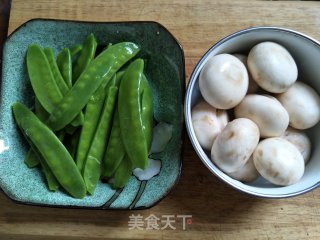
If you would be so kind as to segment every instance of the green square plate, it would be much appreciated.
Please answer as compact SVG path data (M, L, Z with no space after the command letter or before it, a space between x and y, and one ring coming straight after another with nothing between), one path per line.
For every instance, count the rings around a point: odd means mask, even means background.
M135 209L148 208L154 205L162 199L178 181L182 164L181 156L182 146L183 118L183 101L185 86L184 56L182 48L174 37L161 24L154 22L121 22L101 23L38 19L34 19L24 24L8 37L3 50L2 76L0 102L0 185L5 194L14 200L22 203L66 207L77 207L111 209ZM149 78L154 96L155 120L171 123L173 127L173 136L163 152L154 157L161 160L162 164L160 173L148 181L139 181L136 177L132 176L127 186L120 190L116 191L110 188L108 184L99 182L94 195L88 196L81 200L72 198L61 191L53 192L48 191L41 172L37 169L28 169L23 162L28 149L28 145L15 124L10 106L16 102L22 102L32 109L34 101L34 95L27 74L25 59L26 52L29 44L36 43L43 47L52 47L56 54L64 47L70 47L75 44L84 42L86 36L92 32L101 46L122 41L131 41L137 43L142 49L139 55L147 61L146 73Z

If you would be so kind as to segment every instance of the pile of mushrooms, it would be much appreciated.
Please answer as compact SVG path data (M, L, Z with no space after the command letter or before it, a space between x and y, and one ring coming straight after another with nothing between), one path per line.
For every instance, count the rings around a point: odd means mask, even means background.
M204 150L211 151L211 159L221 170L234 179L245 182L251 182L261 176L275 185L285 186L293 184L299 181L304 173L305 166L310 158L311 148L310 140L303 130L313 127L320 121L320 98L314 89L302 82L297 80L298 76L298 68L291 54L282 46L273 42L262 42L253 47L247 56L240 54L219 54L208 59L199 76L199 85L203 100L199 101L192 109L192 122L194 131L199 143Z

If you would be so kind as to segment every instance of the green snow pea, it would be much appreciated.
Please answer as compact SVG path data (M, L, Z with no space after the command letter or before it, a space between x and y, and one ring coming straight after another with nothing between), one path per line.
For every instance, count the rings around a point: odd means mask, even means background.
M80 129L76 129L71 135L68 134L64 140L64 144L66 148L69 152L72 158L75 160L77 149L77 148L79 141L80 133Z
M101 164L102 160L107 144L109 137L112 119L113 119L113 113L115 106L118 91L118 87L112 86L108 89L108 93L105 99L104 108L99 121L92 143L88 152L83 170L83 176L87 189L90 194L93 194L97 183L100 178L101 172Z
M78 79L81 74L86 68L93 59L94 58L97 46L97 43L95 38L93 34L91 33L87 38L85 42L81 51L80 55L77 60L74 67L72 76L73 80L72 79L73 83Z
M69 90L69 88L62 76L59 69L52 49L50 48L46 48L45 47L44 52L48 60L53 76L62 95L65 96L66 94ZM84 118L82 112L80 112L80 113L70 124L76 127L83 124L83 119Z
M132 175L133 166L131 161L127 154L125 156L119 165L115 173L113 178L114 180L112 186L112 187L116 189L119 188L123 188L127 183Z
M76 44L70 48L71 59L72 58L73 58L79 53L80 53L83 47L81 44Z
M48 188L51 191L55 191L59 188L59 184L56 178L46 162L42 157L38 150L37 149L32 143L31 141L27 139L31 148L29 152L31 152L38 160L41 166L41 169L46 179Z
M143 128L145 135L146 140L148 149L149 151L151 144L152 140L153 126L153 97L151 88L145 75L142 76L141 85L141 92L140 97L141 95L142 118L142 122Z
M33 168L39 165L40 163L40 162L38 158L31 148L30 148L24 160L24 162L27 166L29 168Z
M104 178L108 178L114 176L114 181L113 188L120 188L124 186L129 180L131 175L132 165L131 161L126 154L124 145L123 145L120 128L118 111L116 111L114 119L111 133L109 141L103 163L103 170L102 175ZM148 148L150 148L152 137L153 115L153 109L152 92L148 82L144 74L142 77L140 91L141 106L142 124ZM127 166L130 169L126 169Z
M69 91L69 88L67 84L62 76L57 64L54 54L53 50L50 48L44 48L44 52L48 60L51 70L52 73L58 87L60 91L63 96Z
M139 48L136 44L128 42L122 42L109 47L100 54L92 61L81 75L74 85L59 104L57 104L54 110L51 114L46 124L53 130L60 130L73 120L75 117L88 102L93 93L101 86L106 86L112 77L124 64L138 53Z
M88 104L87 102L85 113L85 117L81 132L77 153L76 163L79 169L82 173L84 163L93 139L94 135L96 131L105 100L106 95L107 93L106 89L101 86L90 98ZM106 88L110 86L114 85L115 80L115 76L114 76Z
M50 65L46 56L42 49L37 45L30 45L27 52L27 66L28 72L32 87L34 91L36 96L41 104L48 113L51 113L55 107L63 98L63 96L59 89L51 71Z
M49 115L48 113L43 107L37 98L35 98L35 113L38 118L43 122L44 122L48 119Z
M82 198L85 196L86 192L85 184L80 173L68 151L54 133L43 123L27 108L22 103L16 103L12 106L15 119L18 125L26 137L41 155L41 156L45 161L62 187L72 196L76 198Z
M109 142L108 141L107 149L105 155L103 159L102 168L102 174L101 174L103 178L108 178L112 177L122 161L126 155L125 148L122 141L121 134L118 109L115 109L115 113L112 125Z
M64 48L58 55L56 60L57 64L58 67L64 80L66 83L69 89L72 87L72 61L70 51L68 48Z
M121 80L119 92L119 102L118 106L121 132L122 140L129 158L132 162L133 168L137 168L146 169L148 162L148 143L145 134L144 126L142 120L142 115L141 86L141 82L143 78L143 73L144 63L142 59L137 59L130 64L126 70Z
M26 156L24 161L26 165L30 168L36 167L40 162L38 157L31 148L30 148ZM38 118L43 122L45 122L49 115L46 110L42 107L38 99L36 97L35 99L35 113Z
M55 191L58 189L59 185L56 179L46 163L42 158L41 160L41 156L38 152L37 153L35 148L29 140L29 143L31 147L28 152L26 156L24 161L26 165L30 168L36 167L40 164L45 177L47 182L48 187L50 191ZM49 115L46 111L41 105L37 98L35 98L35 113L39 120L43 122L47 119Z

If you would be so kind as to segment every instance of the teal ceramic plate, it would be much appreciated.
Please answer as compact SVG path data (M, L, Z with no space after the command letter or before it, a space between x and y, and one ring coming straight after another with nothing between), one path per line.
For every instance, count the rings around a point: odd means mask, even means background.
M184 81L184 58L182 48L173 36L161 25L155 22L135 22L101 23L66 21L56 20L34 19L24 24L8 37L4 47L3 53L0 112L0 185L4 193L12 199L22 203L39 205L115 209L135 209L148 208L154 205L162 199L178 181L180 174L182 162L181 158L183 122L183 97L185 88ZM127 186L120 190L116 191L110 188L108 184L100 182L93 196L88 196L81 200L73 198L61 191L49 193L40 170L27 168L23 161L28 149L28 145L16 125L12 116L11 105L16 102L22 102L32 109L34 100L34 95L27 74L25 60L26 51L29 44L36 43L44 47L52 47L56 54L64 47L70 47L77 43L82 43L90 32L95 34L99 44L105 45L122 41L131 41L137 43L142 49L140 55L147 62L145 71L150 81L154 96L155 119L160 122L166 122L173 125L173 136L164 151L153 157L162 161L161 170L159 174L148 181L139 181L136 177L132 176Z

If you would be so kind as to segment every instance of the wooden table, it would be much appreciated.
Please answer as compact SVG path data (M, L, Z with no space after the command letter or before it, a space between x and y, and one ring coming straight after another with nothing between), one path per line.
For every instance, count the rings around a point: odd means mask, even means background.
M203 165L193 150L187 135L185 141L183 173L179 184L165 199L156 206L148 210L138 211L105 211L73 209L61 209L20 205L9 200L4 194L0 194L0 239L78 239L173 239L309 239L320 239L320 189L301 196L289 199L275 200L259 199L240 193L221 182ZM177 38L184 48L186 60L186 83L193 68L200 57L211 45L224 36L238 30L252 26L269 25L286 27L303 32L320 40L320 2L298 1L218 1L210 0L198 1L190 0L182 1L162 0L158 1L138 0L133 1L67 0L13 0L8 32L10 33L20 25L31 18L52 18L94 21L116 21L147 20L158 21L169 29ZM175 215L175 223L176 231L169 228L162 230L128 230L128 223L130 214L140 214L145 218L153 214L160 218L164 215ZM186 224L186 231L182 227L182 221L176 217L178 215L192 215L192 224Z

